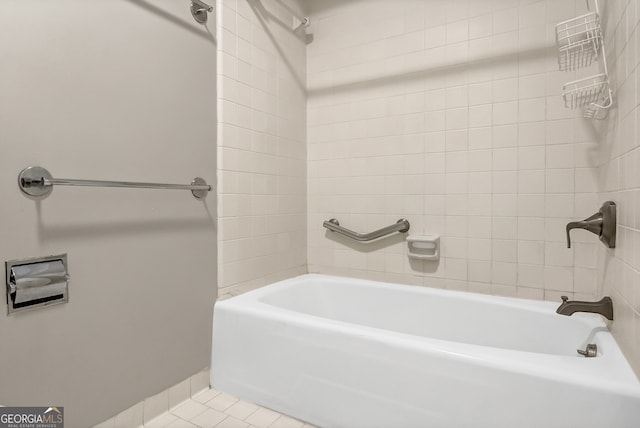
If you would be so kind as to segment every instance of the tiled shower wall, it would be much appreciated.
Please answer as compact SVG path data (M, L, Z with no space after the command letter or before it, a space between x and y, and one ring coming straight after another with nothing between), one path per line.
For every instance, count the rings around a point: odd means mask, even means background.
M218 72L218 200L219 294L238 292L286 277L306 272L306 106L305 89L306 45L303 37L293 31L292 12L300 8L294 0L217 0Z
M560 300L560 295L589 299L598 294L596 276L598 238L586 232L575 231L573 249L567 249L564 227L568 221L587 217L598 209L598 147L592 121L581 119L579 113L564 108L560 94L563 83L576 78L576 74L557 71L554 24L585 12L585 1L563 0L533 1L518 0L383 1L307 1L311 11L313 42L308 47L308 255L309 271L530 298ZM404 237L396 236L370 244L356 244L323 229L322 221L337 217L343 226L365 233L406 218L411 222L410 235L435 234L442 235L442 257L438 263L408 260Z
M600 181L600 202L613 199L618 205L618 225L616 250L600 249L598 260L600 290L613 298L615 319L612 325L612 331L636 373L640 374L640 112L638 92L640 88L640 71L638 67L640 55L639 4L638 0L608 0L604 14L606 47L608 51L610 77L614 88L615 103L610 113L608 121L598 125L601 158Z

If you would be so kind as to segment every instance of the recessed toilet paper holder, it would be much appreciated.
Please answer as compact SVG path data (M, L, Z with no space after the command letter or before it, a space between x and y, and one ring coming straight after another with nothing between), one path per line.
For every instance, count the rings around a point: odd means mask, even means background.
M67 270L67 254L5 261L6 273L7 309L7 315L46 306L68 302L68 284L69 276Z

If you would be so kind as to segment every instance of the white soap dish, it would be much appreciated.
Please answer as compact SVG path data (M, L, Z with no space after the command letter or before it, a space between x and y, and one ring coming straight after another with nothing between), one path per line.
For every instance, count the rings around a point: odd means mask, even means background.
M409 236L406 238L408 245L408 256L411 258L423 260L436 261L440 258L440 235L423 235L421 236Z

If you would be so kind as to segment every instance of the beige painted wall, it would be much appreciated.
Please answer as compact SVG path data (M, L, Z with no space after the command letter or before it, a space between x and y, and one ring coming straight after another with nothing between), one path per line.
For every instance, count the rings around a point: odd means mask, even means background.
M110 417L125 408L184 379L209 364L212 308L216 291L216 257L215 194L200 203L185 191L57 187L49 198L37 203L22 196L16 185L17 172L29 165L43 165L57 177L187 183L197 175L215 185L216 102L214 16L208 30L192 21L186 1L115 1L81 0L37 1L5 0L0 3L0 148L0 261L67 252L71 277L69 303L8 317L0 307L0 403L7 405L64 405L68 427L86 427Z

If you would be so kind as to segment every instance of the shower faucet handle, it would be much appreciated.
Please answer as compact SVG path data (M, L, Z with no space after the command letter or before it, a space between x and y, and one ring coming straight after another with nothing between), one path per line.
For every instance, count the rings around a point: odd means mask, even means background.
M616 234L616 204L611 201L605 201L599 211L591 216L581 221L571 222L566 225L567 247L571 248L570 230L574 229L583 229L598 235L599 239L609 248L615 248Z
M601 211L581 221L572 222L568 223L566 227L567 241L567 247L571 249L570 231L573 229L582 229L587 230L599 236L601 236L603 225L603 217Z

